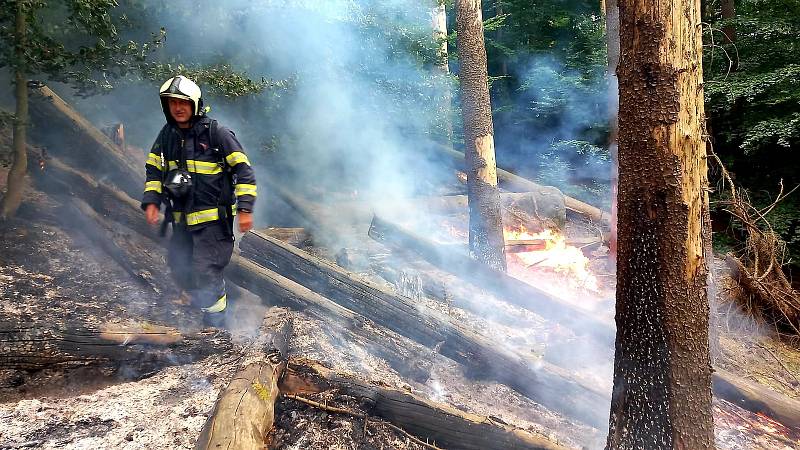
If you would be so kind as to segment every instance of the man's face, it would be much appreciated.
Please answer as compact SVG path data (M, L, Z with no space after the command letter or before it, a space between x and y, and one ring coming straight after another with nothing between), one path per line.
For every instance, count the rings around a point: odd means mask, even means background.
M179 127L187 127L191 118L193 115L193 103L188 100L169 97L168 102L169 110L172 117L177 123Z

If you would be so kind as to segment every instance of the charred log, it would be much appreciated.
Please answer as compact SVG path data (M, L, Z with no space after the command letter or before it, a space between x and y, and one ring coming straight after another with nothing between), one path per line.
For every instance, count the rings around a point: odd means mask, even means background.
M472 377L490 379L503 383L543 405L594 426L606 426L602 412L608 405L607 395L575 379L569 373L546 362L531 360L505 350L501 344L493 342L434 311L427 311L423 314L411 300L388 291L377 285L321 259L257 232L250 232L241 240L240 249L243 255L323 295L344 308L428 347L439 346L439 352L468 368Z
M564 202L567 210L581 215L601 225L607 226L609 223L610 213L581 201L568 196L564 196ZM497 175L500 187L510 191L519 192L530 192L540 190L543 186L507 171L499 168L497 168ZM443 147L439 147L441 151L452 160L455 167L463 167L465 163L464 154L458 151Z
M268 310L259 332L259 336L244 356L241 366L228 385L220 394L212 412L202 430L195 447L199 450L223 448L249 449L256 450L267 447L267 435L274 425L274 406L279 394L278 381L282 376L288 356L288 340L291 333L291 321L277 307Z
M770 417L786 426L800 430L800 401L782 395L762 385L757 384L738 377L722 369L715 368L712 377L714 395L735 404L744 409Z
M474 284L486 289L512 304L532 311L549 320L556 322L573 330L576 334L594 336L600 345L611 345L615 338L613 324L593 316L548 294L529 284L479 263L470 258L466 253L458 252L451 248L444 249L438 244L375 216L369 231L370 237L396 250L412 250L437 267L469 280Z
M366 405L370 414L383 418L427 442L435 442L437 446L470 450L533 449L560 450L565 448L543 437L487 417L466 413L451 407L425 399L411 393L369 383L350 376L335 372L317 363L309 361L291 361L286 376L281 385L282 393L301 393L333 391L356 398Z
M65 368L94 365L117 370L124 368L134 369L125 371L142 377L163 367L190 363L210 355L230 350L231 342L226 332L213 331L184 334L165 327L142 326L133 328L115 327L96 328L69 324L62 327L8 326L0 327L0 368L7 369L32 371L58 367Z
M139 166L105 135L55 93L46 86L42 85L30 89L30 115L32 123L38 130L33 136L37 142L46 147L51 153L62 158L75 167L91 167L93 177L97 180L111 180L124 191L135 198L141 194L144 180L143 164ZM47 130L58 129L59 133L50 135ZM67 140L71 145L64 145Z

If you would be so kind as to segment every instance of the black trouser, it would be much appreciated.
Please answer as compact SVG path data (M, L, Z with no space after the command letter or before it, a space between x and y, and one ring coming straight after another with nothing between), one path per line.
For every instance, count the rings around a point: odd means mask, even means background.
M223 271L231 259L233 248L233 237L228 224L224 221L217 221L198 230L190 231L182 224L173 224L173 234L168 247L168 262L172 275L178 286L187 291L190 295L193 305L200 308L209 313L215 313L224 311L227 300L223 275Z

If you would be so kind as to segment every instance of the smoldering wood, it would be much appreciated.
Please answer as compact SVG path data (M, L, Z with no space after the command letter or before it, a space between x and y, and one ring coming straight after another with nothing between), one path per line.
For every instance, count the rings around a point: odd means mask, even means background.
M301 247L312 244L312 236L303 227L269 227L269 228L258 230L265 234L298 247Z
M441 354L465 366L470 377L494 380L507 386L549 408L593 426L605 427L605 416L599 411L606 411L609 399L606 394L575 379L569 372L540 360L535 361L508 351L504 347L432 310L422 312L412 300L395 294L355 274L346 271L329 262L257 232L249 232L240 241L242 255L322 295L349 310L427 347L438 347Z
M284 306L301 311L341 332L345 333L372 355L382 358L400 374L424 383L430 375L431 365L427 358L418 351L404 346L391 337L379 326L372 325L366 318L291 280L236 254L235 254L226 272L226 278L238 285L261 297L267 304Z
M144 215L140 207L140 203L108 181L99 179L83 169L78 169L57 157L43 155L41 151L29 148L29 155L41 161L40 168L29 171L36 185L42 191L55 195L67 195L81 199L105 219L109 219L128 228L149 239L158 242L163 240L158 231L158 227L148 225L144 219Z
M230 336L223 331L204 331L193 333L177 333L180 338L176 339L176 331L154 330L112 330L68 323L48 326L0 326L0 367L4 369L33 371L55 368L67 368L83 366L100 366L118 371L125 369L124 373L129 377L141 377L167 366L191 363L213 354L225 352L231 349ZM124 337L123 341L130 345L121 345L119 337L113 337L114 333ZM163 335L165 344L159 344L158 335Z
M712 383L714 395L749 411L770 417L786 426L800 430L800 401L782 395L766 387L739 377L723 369L715 368L712 374Z
M389 222L375 215L369 230L370 237L398 251L413 251L435 266L463 278L472 284L488 290L509 303L529 310L547 319L569 328L577 334L595 337L599 345L611 345L615 339L614 325L610 322L600 319L565 302L525 282L488 267L472 259L464 252L459 252L452 248L443 248L439 244Z
M109 180L129 195L135 198L140 195L144 184L144 154L140 166L117 145L48 87L44 85L37 85L30 88L30 117L33 127L32 139L47 148L49 152L70 163L73 167L84 168L97 180Z
M338 373L312 361L292 360L287 371L287 376L282 385L283 392L291 392L293 387L303 386L306 392L335 392L357 398L367 407L368 413L384 419L425 441L434 442L438 447L471 450L503 450L507 449L546 450L562 450L567 449L543 437L484 416L466 413L449 406L431 401L408 392L377 385L343 374Z
M288 356L288 341L291 334L291 319L278 308L269 308L259 330L259 335L244 356L240 368L219 396L212 411L202 429L195 447L199 450L206 450L224 448L233 448L241 450L259 450L268 447L267 435L273 426L275 417L275 404L279 395L278 380L282 377Z
M601 209L576 199L568 196L564 196L564 201L566 209L581 215L589 219L598 224L605 226L609 226L610 213ZM500 187L510 191L521 192L532 192L541 189L543 186L500 168L497 168L497 175ZM437 148L452 161L454 166L458 168L463 168L465 163L464 153L441 146Z

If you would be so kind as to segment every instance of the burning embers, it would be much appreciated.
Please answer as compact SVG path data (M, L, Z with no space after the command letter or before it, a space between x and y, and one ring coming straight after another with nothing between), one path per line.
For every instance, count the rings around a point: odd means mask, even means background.
M504 229L504 237L506 242L508 270L509 274L560 297L564 297L566 287L568 296L573 297L583 291L599 293L600 289L597 277L589 269L589 260L580 248L569 244L565 235L551 229L535 233L530 232L522 225L515 229Z

